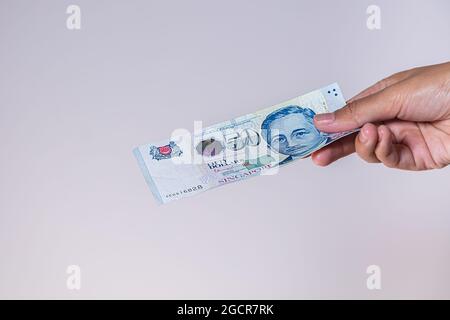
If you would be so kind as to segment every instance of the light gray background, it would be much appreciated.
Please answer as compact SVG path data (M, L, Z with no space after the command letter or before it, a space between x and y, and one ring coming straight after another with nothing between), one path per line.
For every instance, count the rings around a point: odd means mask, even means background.
M0 298L423 298L450 298L450 169L418 173L402 172L364 163L354 155L327 168L315 167L308 159L282 169L278 175L254 178L164 206L157 205L145 183L131 151L137 145L167 138L175 128L192 129L194 119L209 125L263 108L335 81L339 82L347 98L383 77L406 68L447 61L450 53L450 1L155 1L11 1L0 0ZM75 3L82 9L82 30L73 32L66 28L66 6ZM382 291L369 291L366 287L366 266L375 264L382 268ZM81 266L83 286L79 292L66 289L66 267L72 264ZM366 7L373 3L381 6L382 30L372 32L366 28Z

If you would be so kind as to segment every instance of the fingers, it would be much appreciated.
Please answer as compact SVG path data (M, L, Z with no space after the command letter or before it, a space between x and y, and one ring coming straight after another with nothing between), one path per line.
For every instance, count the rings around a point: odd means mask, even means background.
M333 113L325 113L316 115L314 119L314 124L320 131L327 132L338 132L355 129L360 127L367 123L387 120L395 118L401 107L401 103L398 102L398 98L399 94L396 90L396 84L374 94L351 102L341 109L340 109Z
M378 159L386 166L390 168L395 168L407 170L417 170L419 169L414 158L412 151L407 145L403 144L397 144L395 137L392 130L387 126L382 125L378 127L379 142L375 150L375 154Z
M376 126L376 125L369 123L363 126L358 134L353 134L335 142L317 151L312 154L312 159L315 164L321 166L326 166L341 158L349 155L356 151L359 157L369 163L383 163L386 167L410 170L417 170L418 168L415 162L413 154L410 148L403 144L397 144L397 139L394 132L389 128L389 124Z
M351 135L341 139L317 151L312 154L312 159L315 164L321 166L326 166L339 159L349 155L356 151L357 154L364 160L369 163L380 163L380 162L375 153L379 137L377 128L374 124L368 123L362 127L360 132Z
M394 144L394 139L392 133L387 126L381 125L378 129L379 142L376 147L375 152L376 157L385 165L388 167L397 167L399 163L399 155L398 150Z
M355 146L354 142L356 135L356 133L345 137L327 146L315 152L311 155L313 162L317 165L322 166L326 166L337 160L341 158L349 155L355 152Z
M395 134L388 125L384 125L376 126L371 124L364 125L355 141L355 148L358 155L367 162L372 163L383 163L386 167L410 170L417 170L417 166L414 159L412 152L409 147L403 144L398 144Z
M360 131L355 142L355 149L360 158L369 163L379 163L380 161L375 154L375 150L379 139L378 130L374 124L368 123L363 126Z

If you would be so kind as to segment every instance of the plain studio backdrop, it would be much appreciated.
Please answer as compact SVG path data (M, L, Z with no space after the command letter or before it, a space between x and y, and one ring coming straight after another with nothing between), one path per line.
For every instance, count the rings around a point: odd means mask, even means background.
M337 81L347 98L391 73L417 66L443 62L449 59L450 1L236 1L0 1L0 298L435 298L450 298L450 169L422 172L403 172L365 163L353 155L326 168L315 167L308 158L283 168L277 175L253 178L163 206L157 206L131 152L135 146L165 139L177 128L193 129L193 121L200 120L207 126L261 109ZM66 8L73 3L81 8L81 30L68 30ZM366 8L373 3L381 8L381 30L368 30ZM371 265L380 266L382 290L368 290L366 268ZM81 267L81 290L69 290L66 285L68 265Z

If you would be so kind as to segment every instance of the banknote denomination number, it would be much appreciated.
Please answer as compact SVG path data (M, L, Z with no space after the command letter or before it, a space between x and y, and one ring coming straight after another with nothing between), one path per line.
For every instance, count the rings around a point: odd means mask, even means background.
M197 152L202 155L211 157L219 154L226 148L233 151L237 151L241 150L246 147L251 146L259 146L261 139L259 133L253 129L249 128L241 130L236 130L232 132L228 133L222 132L224 142L223 144L220 140L213 137L204 140L199 143L196 148Z
M260 142L260 135L253 129L246 129L242 130L235 131L230 134L226 135L224 133L224 138L226 142L226 147L231 150L236 151L240 150L247 146L258 146Z

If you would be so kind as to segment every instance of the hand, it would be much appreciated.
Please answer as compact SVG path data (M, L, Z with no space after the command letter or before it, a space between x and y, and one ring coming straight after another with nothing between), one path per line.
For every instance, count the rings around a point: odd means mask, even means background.
M409 170L425 170L446 167L450 162L450 62L442 64L417 68L395 74L381 81L352 98L345 107L333 113L319 114L314 118L315 126L321 131L330 133L355 129L361 127L360 132L339 140L312 154L312 159L317 165L325 166L340 158L355 152L364 160L370 163L383 163L386 167Z

